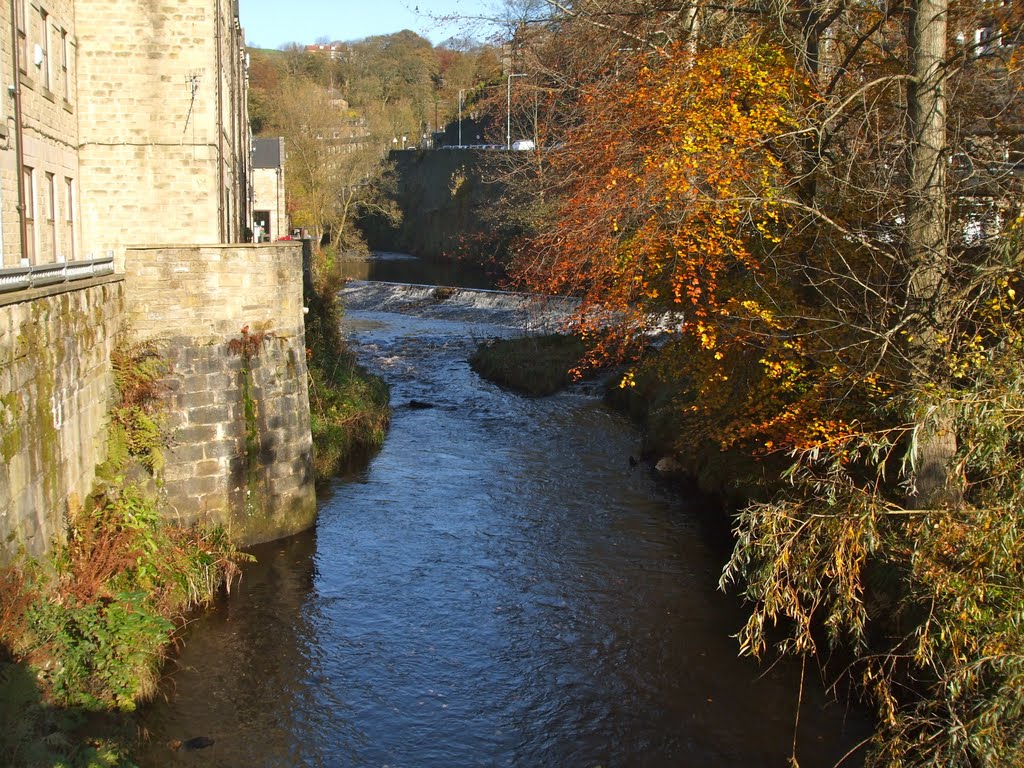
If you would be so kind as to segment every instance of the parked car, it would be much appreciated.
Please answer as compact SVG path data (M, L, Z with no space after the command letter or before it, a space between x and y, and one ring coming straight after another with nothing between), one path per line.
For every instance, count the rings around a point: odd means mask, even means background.
M534 141L529 139L523 139L512 142L511 149L517 151L523 151L534 150L536 147Z

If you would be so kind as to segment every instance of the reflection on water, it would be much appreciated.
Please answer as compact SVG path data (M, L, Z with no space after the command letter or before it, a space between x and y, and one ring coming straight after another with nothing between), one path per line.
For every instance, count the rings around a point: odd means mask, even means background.
M385 376L393 389L394 421L385 446L366 471L337 485L322 503L316 531L259 548L237 594L193 625L179 659L172 665L165 697L141 716L152 740L141 765L266 766L610 766L783 768L790 751L800 669L785 663L765 670L737 656L734 634L743 619L736 602L714 590L723 554L706 546L694 521L691 501L659 486L650 472L627 461L640 441L632 426L592 398L574 392L536 401L519 398L476 378L465 363L476 335L510 332L490 325L350 309L346 319L362 360ZM864 722L832 706L818 687L808 684L797 741L802 768L830 767L866 732ZM216 742L200 753L172 752L165 742L202 735Z
M341 275L349 280L361 280L475 288L492 288L495 282L493 274L479 266L458 262L438 262L426 260L406 254L387 252L374 252L371 257L364 259L347 259L340 262Z

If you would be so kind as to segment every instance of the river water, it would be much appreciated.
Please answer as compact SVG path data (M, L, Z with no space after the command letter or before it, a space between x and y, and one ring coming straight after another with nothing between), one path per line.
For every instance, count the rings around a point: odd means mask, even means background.
M394 418L386 443L364 472L339 480L321 500L316 530L258 548L237 591L191 625L157 701L139 715L151 741L139 761L142 766L388 766L396 768L481 766L783 768L792 748L800 669L788 663L765 668L737 656L735 634L744 616L736 600L715 590L725 552L704 535L700 502L660 483L647 465L630 466L640 440L633 426L583 388L543 399L523 399L477 378L466 362L478 339L517 332L505 324L522 320L520 304L498 293L433 294L429 290L358 282L346 291L348 333L363 362L383 375L391 386ZM866 733L864 719L830 703L809 671L796 735L801 768L830 767ZM166 743L201 736L214 742L202 751L170 750ZM546 318L530 312L530 324L541 325Z

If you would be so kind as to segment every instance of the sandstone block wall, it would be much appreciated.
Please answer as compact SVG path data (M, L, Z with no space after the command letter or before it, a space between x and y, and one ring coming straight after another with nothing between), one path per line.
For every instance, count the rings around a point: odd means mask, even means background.
M229 0L94 0L76 3L75 23L79 47L78 71L82 238L93 251L122 253L123 245L238 242L247 203L249 141L244 116L244 65L240 51L241 32L235 24L236 4Z
M134 338L157 340L174 369L166 380L177 445L169 452L165 478L169 513L185 524L201 519L222 522L236 539L247 544L274 539L309 527L315 521L316 503L314 494L303 314L301 244L295 243L257 245L131 248L126 253L128 316Z
M112 381L109 358L122 322L125 299L123 280L112 277L61 287L28 291L6 297L0 294L0 506L0 561L12 558L22 546L30 555L43 554L54 540L63 540L67 507L79 504L92 489L95 468L106 456L106 427Z

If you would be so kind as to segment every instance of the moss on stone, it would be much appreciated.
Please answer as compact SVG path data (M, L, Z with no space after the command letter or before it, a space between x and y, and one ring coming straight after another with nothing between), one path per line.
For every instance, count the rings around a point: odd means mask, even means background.
M21 445L21 430L18 417L20 409L17 394L12 392L0 397L0 453L3 457L5 462L9 462L20 449Z

